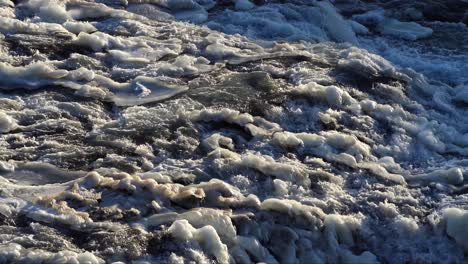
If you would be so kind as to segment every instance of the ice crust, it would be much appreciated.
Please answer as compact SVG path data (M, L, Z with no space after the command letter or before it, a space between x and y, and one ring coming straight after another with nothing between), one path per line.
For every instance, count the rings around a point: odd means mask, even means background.
M440 263L467 262L468 178L467 80L465 47L441 41L447 33L463 35L467 30L465 25L427 22L418 10L408 9L403 17L386 10L381 1L329 1L99 0L27 0L0 2L0 258L1 263ZM424 49L425 43L436 44L434 48Z

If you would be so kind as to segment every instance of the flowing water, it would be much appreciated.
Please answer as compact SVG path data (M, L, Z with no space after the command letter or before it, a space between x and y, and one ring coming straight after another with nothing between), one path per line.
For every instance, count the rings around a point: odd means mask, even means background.
M332 1L296 0L287 1L209 0L1 0L0 11L0 263L323 263L464 263L468 261L468 22L467 1L371 1L349 0Z

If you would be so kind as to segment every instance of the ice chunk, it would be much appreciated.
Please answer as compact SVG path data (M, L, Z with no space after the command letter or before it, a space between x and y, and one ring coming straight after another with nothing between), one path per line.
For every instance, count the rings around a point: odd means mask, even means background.
M383 22L385 18L384 11L385 10L378 9L376 10L372 10L362 14L357 14L352 17L355 20L364 25L369 26L375 27Z
M176 220L171 226L168 230L175 238L184 241L197 241L208 254L215 256L219 263L229 263L230 256L226 245L222 243L216 231L213 227L208 225L198 229L194 228L187 220Z
M447 234L451 237L463 248L466 253L468 253L468 230L466 227L468 220L468 211L456 208L448 208L443 210L443 217L445 221Z
M60 23L60 24L65 22L71 18L69 14L67 12L64 6L58 3L49 3L44 5L40 6L38 14L42 21L49 22Z
M167 0L163 1L157 0L155 2L171 10L174 15L177 19L189 21L195 23L201 23L206 21L208 17L208 13L204 7L200 5L197 1L191 0Z
M400 235L401 236L415 235L419 230L419 226L417 222L414 219L402 216L397 216L393 225L396 230Z
M238 236L237 235L236 240L236 241L238 245L252 256L254 260L263 262L268 263L274 264L278 263L276 259L271 255L267 249L263 247L261 243L256 239L252 237ZM250 257L249 260L250 262Z
M389 35L409 40L415 40L428 37L432 35L433 31L431 28L424 27L414 22L402 22L395 19L391 19L387 18L381 22L377 28L381 33L385 35Z
M7 133L17 128L17 125L15 120L2 111L0 111L0 133Z
M110 80L101 79L101 84L108 87L113 93L110 99L112 101L117 105L122 106L138 105L166 99L185 91L189 88L171 83L164 80L141 76L138 77L128 83L117 83Z
M327 88L325 92L326 94L326 98L329 104L333 106L339 106L341 105L343 101L342 94L343 94L342 90L335 86L331 86Z
M395 204L385 201L384 203L380 202L378 206L380 212L387 217L393 218L399 215L399 213L397 207L396 208Z
M408 180L413 181L417 181L428 184L426 183L436 182L445 183L454 185L458 185L463 183L464 179L463 174L463 170L460 168L454 167L456 168L444 169L436 170L429 173L408 176Z
M220 147L225 147L231 150L235 149L234 148L234 145L232 139L228 137L226 137L217 133L210 136L203 140L202 145L207 151L211 151L219 148Z
M41 62L37 62L23 67L15 67L5 63L0 63L0 77L5 76L4 83L9 84L2 89L25 88L37 88L49 85L59 85L77 90L77 94L114 102L115 104L123 106L144 104L150 102L159 101L171 97L188 89L187 87L173 83L170 78L162 79L139 76L130 82L124 83L119 83L109 78L95 74L91 71L83 69L79 69L71 71L55 69L52 65Z
M52 65L45 63L41 62L37 62L23 67L15 67L10 65L6 63L0 63L0 75L4 81L3 81L7 86L1 88L6 89L11 89L19 87L24 88L35 88L40 87L44 85L51 84L55 81L65 77L69 72L65 70L59 70L55 69Z
M10 0L1 0L0 2L0 6L10 7L14 7L16 5Z
M468 87L459 87L461 88L457 89L456 95L454 96L454 100L461 102L466 103L468 104Z
M323 23L328 33L332 39L338 42L348 42L353 44L357 44L357 39L353 30L350 24L346 22L336 10L332 4L327 1L321 1L316 3L321 9L323 13L324 19Z
M75 44L88 47L95 51L99 51L101 50L108 45L108 44L107 40L102 38L96 34L90 34L86 32L80 32L77 37L74 41Z
M332 247L336 247L337 243L343 244L349 246L354 246L353 231L360 227L360 221L350 216L332 215L327 215L324 220L325 229L325 233L327 237L328 241Z
M286 149L293 149L298 147L302 145L303 141L297 137L294 133L286 132L278 132L274 134L273 138L273 142Z
M226 108L217 111L216 110L208 109L200 111L194 111L192 114L192 119L196 120L211 121L220 122L218 121L223 121L234 124L237 124L241 126L244 126L254 121L254 118L250 114L244 113L242 114L238 111Z
M288 40L295 41L299 40L314 41L322 41L331 40L339 42L349 42L355 44L357 43L357 39L350 23L341 16L332 4L326 1L320 1L309 2L299 7L287 2L277 3L271 3L254 8L254 5L247 0L238 0L235 4L235 11L228 9L216 16L206 24L211 28L231 34L239 33L252 38L272 40Z
M338 66L362 76L368 78L374 76L394 77L397 75L395 67L389 62L380 56L373 54L369 53L368 51L356 48L351 48L342 52L342 59L339 59Z
M304 168L298 164L293 163L291 164L276 162L272 157L259 155L249 154L242 158L241 165L246 167L255 169L267 175L271 175L283 180L288 181L294 182L294 183L307 185L311 181L308 177L308 171Z
M359 35L365 35L369 34L369 30L363 25L355 21L351 20L349 22L354 32Z
M91 23L87 22L78 22L68 21L63 24L63 25L68 31L74 33L74 34L78 34L82 32L89 33L91 33L97 31L97 30Z
M236 10L240 10L242 11L251 9L255 7L255 5L248 0L236 0L235 4L235 8Z
M210 226L214 228L218 234L224 239L230 240L236 236L236 230L231 221L231 218L225 213L219 210L207 208L199 208L199 209L186 212L178 216L177 219L181 220L183 219L188 221L193 227L200 228L206 226Z
M292 200L282 199L271 198L264 200L261 204L261 210L279 212L287 215L296 219L296 221L301 222L305 220L310 226L312 230L321 224L323 220L326 216L320 208L312 206L302 204L299 202Z

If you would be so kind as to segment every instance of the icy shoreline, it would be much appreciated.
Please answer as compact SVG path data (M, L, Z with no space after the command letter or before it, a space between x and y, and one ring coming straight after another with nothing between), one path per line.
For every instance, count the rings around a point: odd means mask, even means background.
M460 15L451 9L454 22L434 22L428 0L425 6L402 4L400 13L380 2L354 1L290 1L134 0L68 1L38 0L14 2L0 1L0 239L0 263L110 263L118 261L134 263L404 263L466 263L468 252L468 127L467 45L468 30Z

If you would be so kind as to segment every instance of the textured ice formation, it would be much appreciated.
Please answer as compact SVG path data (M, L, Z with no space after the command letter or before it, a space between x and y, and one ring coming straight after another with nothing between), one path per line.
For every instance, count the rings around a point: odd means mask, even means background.
M467 262L468 180L467 78L466 25L433 21L464 21L446 2L438 6L453 18L434 14L435 1L391 1L121 0L84 1L26 0L22 1L0 1L0 199L0 263L462 263Z
M356 21L366 26L376 28L374 29L384 35L389 35L397 38L401 38L412 41L423 38L427 38L433 34L433 30L431 28L425 27L415 22L403 22L393 18L386 17L383 10L373 10L363 14L357 14L353 16Z
M433 31L432 29L422 26L414 22L403 22L393 19L385 19L378 25L378 29L382 34L391 36L400 37L409 40L416 40L422 38L426 38L432 35Z
M468 215L467 211L455 208L448 208L443 211L443 216L446 223L446 231L448 235L455 239L458 244L462 246L465 251L468 251L467 231L465 226L467 219Z
M358 43L352 26L353 22L344 19L330 3L325 1L314 1L310 3L286 3L282 4L278 3L274 3L267 5L256 6L249 2L249 1L235 1L234 10L228 9L217 15L206 24L211 28L231 34L239 33L253 38L257 38L269 40L307 40L318 41L331 40L339 42L343 42ZM362 33L362 29L357 29L358 33Z

